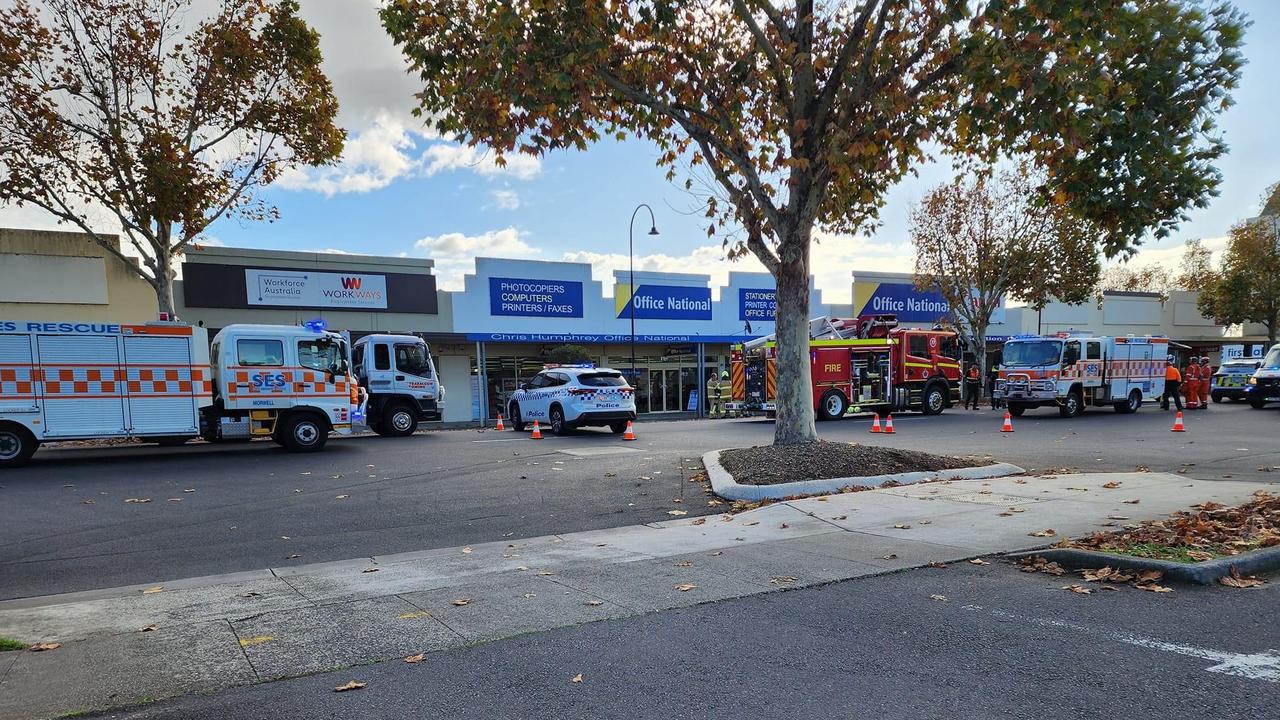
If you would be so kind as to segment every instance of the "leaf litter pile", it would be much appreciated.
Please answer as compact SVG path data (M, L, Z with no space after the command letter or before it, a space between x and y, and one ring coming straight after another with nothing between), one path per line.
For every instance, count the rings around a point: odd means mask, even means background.
M991 460L937 455L923 452L857 444L818 441L804 444L759 446L727 450L720 454L720 463L739 484L768 485L805 480L871 476L915 471L934 472L992 464Z
M1190 562L1199 562L1221 557L1228 557L1256 549L1280 546L1280 496L1258 491L1248 503L1235 507L1228 507L1212 502L1194 506L1192 510L1176 512L1170 519L1146 522L1117 531L1097 533L1086 538L1066 541L1062 546L1143 557Z
M1084 595L1093 594L1096 588L1107 590L1118 590L1120 585L1126 584L1141 590L1157 593L1172 593L1173 589L1159 584L1164 574L1157 570L1133 571L1105 567L1100 569L1083 569L1077 571L1087 583L1097 583L1096 586L1076 584L1063 586L1063 590ZM1019 570L1030 573L1037 572L1057 576L1066 576L1069 572L1058 563L1037 555L1023 558L1018 562Z

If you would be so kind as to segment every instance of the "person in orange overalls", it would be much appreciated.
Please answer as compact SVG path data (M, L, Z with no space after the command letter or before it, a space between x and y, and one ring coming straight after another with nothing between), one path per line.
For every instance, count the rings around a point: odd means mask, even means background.
M1209 404L1211 380L1214 372L1209 359L1206 355L1200 358L1200 382L1199 386L1200 396L1200 409L1208 409Z
M1183 373L1183 388L1186 400L1186 406L1188 410L1199 408L1199 385L1200 371L1197 357L1192 356L1190 359Z

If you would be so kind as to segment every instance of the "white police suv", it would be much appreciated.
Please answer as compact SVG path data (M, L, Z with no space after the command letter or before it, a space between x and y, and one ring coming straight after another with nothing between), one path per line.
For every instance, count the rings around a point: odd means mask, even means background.
M546 425L557 435L567 434L577 427L590 426L607 426L615 433L624 433L628 421L636 419L635 392L619 371L587 365L548 365L508 399L507 412L513 429L520 431L535 421Z

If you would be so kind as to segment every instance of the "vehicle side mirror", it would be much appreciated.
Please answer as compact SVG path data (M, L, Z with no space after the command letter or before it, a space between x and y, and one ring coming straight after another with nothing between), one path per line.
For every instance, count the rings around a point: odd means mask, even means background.
M531 386L527 383L522 383L519 385L519 389L523 391L525 390L529 390Z

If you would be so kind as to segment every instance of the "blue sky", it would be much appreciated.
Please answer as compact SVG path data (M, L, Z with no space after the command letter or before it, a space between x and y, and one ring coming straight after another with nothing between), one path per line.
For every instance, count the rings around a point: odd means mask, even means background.
M626 265L627 221L638 202L653 205L662 235L637 234L637 268L710 273L718 280L730 269L759 270L754 262L726 263L717 238L707 238L701 214L689 214L690 198L655 166L656 150L645 141L603 142L584 152L561 152L536 160L520 159L503 171L484 154L431 135L409 114L415 82L404 74L402 60L376 22L376 0L301 0L303 14L321 31L327 69L343 107L340 120L351 136L343 163L338 168L289 174L265 194L281 211L281 220L268 225L221 220L210 228L211 243L235 246L435 257L444 288L456 288L475 255L593 262L599 279ZM1280 59L1280 4L1270 0L1243 0L1237 4L1254 21L1246 36L1244 77L1234 105L1219 121L1232 151L1218 164L1224 176L1221 194L1166 241L1147 247L1136 262L1175 261L1185 239L1208 238L1219 244L1233 221L1255 214L1263 188L1280 179L1274 132ZM906 225L907 209L932 185L948 179L942 168L923 168L920 178L907 180L891 192L883 212L884 226L870 238L828 238L815 251L815 274L828 302L848 302L850 272L857 270L911 270L911 254ZM0 224L34 224L28 211L2 210Z

